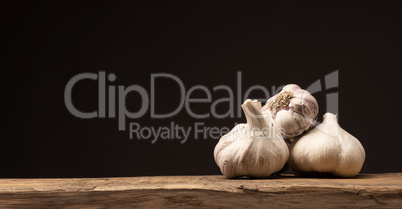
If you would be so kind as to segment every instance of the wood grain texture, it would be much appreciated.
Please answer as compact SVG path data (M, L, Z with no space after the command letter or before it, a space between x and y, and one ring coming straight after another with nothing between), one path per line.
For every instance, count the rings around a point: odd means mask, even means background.
M0 208L134 208L243 208L247 207L254 208L281 208L285 207L292 208L357 208L361 207L370 208L399 208L402 204L402 174L397 172L392 174L365 174L349 179L298 178L291 175L274 176L268 179L228 179L223 176L165 176L143 177L107 178L79 178L57 179L0 179Z

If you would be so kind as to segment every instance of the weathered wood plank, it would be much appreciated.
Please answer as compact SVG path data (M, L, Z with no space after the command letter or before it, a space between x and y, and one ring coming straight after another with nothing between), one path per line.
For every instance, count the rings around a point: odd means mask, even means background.
M0 208L6 208L99 208L108 207L130 208L134 207L153 208L220 208L249 207L254 208L279 207L335 208L344 207L399 208L402 203L402 174L397 172L392 174L366 174L350 179L339 179L297 178L291 175L278 176L267 179L228 179L222 176L166 176L144 177L108 178L79 178L57 179L0 179Z

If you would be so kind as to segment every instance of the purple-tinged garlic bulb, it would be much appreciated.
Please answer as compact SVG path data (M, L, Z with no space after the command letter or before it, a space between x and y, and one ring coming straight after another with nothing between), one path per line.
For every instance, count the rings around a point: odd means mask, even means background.
M274 96L269 99L266 104L262 109L263 114L267 117L272 117L277 127L283 134L284 138L289 139L295 138L311 128L314 124L319 110L317 101L308 91L301 89L298 85L292 84L288 84L283 88L281 92ZM270 114L265 113L269 111Z

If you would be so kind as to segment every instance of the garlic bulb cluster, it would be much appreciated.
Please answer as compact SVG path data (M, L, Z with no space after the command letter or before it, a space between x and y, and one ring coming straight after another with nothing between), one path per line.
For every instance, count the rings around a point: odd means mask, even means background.
M302 89L297 85L293 84L289 84L284 87L281 92L274 96L269 99L266 104L262 109L263 114L266 115L266 112L269 111L273 118L277 127L282 131L283 135L286 139L291 139L296 137L300 135L304 132L308 130L313 126L318 113L318 104L315 98L307 91Z
M273 173L280 171L288 160L289 154L288 147L282 136L263 116L261 112L261 103L256 100L251 101L250 98L243 103L242 108L246 116L247 124L240 124L236 126L227 134L222 137L216 146L214 152L214 157L217 164L220 168L222 174L229 178L233 178L245 176L249 176L259 178L264 178L269 176Z
M318 176L324 174L328 174L341 177L353 177L357 175L361 169L365 160L365 151L359 140L341 128L337 121L336 115L329 113L325 113L323 123L294 140L290 146L289 166L295 173L304 176Z

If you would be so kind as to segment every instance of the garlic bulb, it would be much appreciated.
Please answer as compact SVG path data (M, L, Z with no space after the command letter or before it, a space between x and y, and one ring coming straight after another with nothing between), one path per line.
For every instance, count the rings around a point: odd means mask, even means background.
M245 114L247 120L247 124L241 124L237 125L227 134L222 137L216 146L214 152L214 157L217 164L220 167L222 174L229 178L234 178L244 176L249 176L259 178L264 178L269 176L273 173L280 171L288 160L289 154L288 147L279 131L276 131L274 127L261 115L261 103L256 100L252 101L249 99L242 104L242 108Z
M336 115L330 113L326 113L322 124L304 134L293 141L290 146L290 153L289 164L291 168L296 174L302 175L317 175L328 174L343 177L352 177L358 174L362 167L365 159L365 151L359 140L341 128L337 121Z
M265 112L269 111L273 117L277 127L282 131L283 135L286 139L291 139L302 134L305 131L309 130L314 124L315 119L318 113L318 104L315 98L307 91L302 89L297 85L293 84L289 84L284 87L281 92L274 96L269 99L265 105L262 110L262 111L265 116Z

